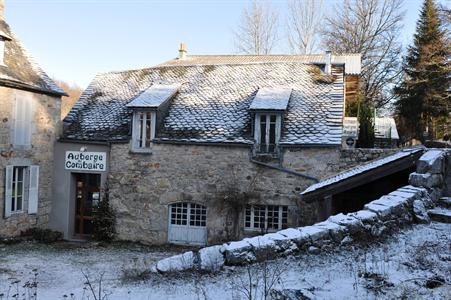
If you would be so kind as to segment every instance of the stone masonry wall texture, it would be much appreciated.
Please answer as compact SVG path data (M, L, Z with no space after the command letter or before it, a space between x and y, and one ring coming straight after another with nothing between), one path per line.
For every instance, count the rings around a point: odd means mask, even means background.
M299 203L298 193L314 182L304 178L254 164L249 160L249 149L230 146L205 146L158 144L153 145L152 154L142 154L130 153L128 144L113 144L111 150L109 185L112 204L117 213L117 239L139 241L156 244L167 243L168 205L177 202L193 202L207 206L208 243L212 244L240 237L258 234L259 232L245 232L242 212L237 220L231 209L220 196L234 189L248 193L248 204L288 205L288 226L312 224L316 221L317 209L314 204ZM336 148L308 148L299 150L286 150L283 159L283 167L320 178L324 178L360 163L391 153L386 151L374 151L368 155L363 152L346 153ZM238 223L238 228L233 225Z
M151 267L152 272L166 273L189 270L218 271L225 265L242 265L286 256L306 251L313 253L317 253L323 250L329 251L342 246L347 247L363 241L383 239L406 226L410 226L415 223L429 223L430 220L426 209L433 207L436 203L436 190L441 195L446 195L446 185L442 182L437 185L432 185L426 177L422 177L423 181L416 178L412 184L400 188L378 199L366 204L362 210L346 214L341 213L330 217L325 221L313 225L296 228L290 228L276 232L214 246L203 248L198 251L191 251L161 260ZM444 177L449 174L446 164L451 152L446 150L428 150L419 160L417 164L417 172L413 173L414 177L419 174L433 174Z
M51 205L51 191L53 164L53 150L56 137L59 135L60 113L60 101L59 97L55 97L7 88L0 87L0 97L1 101L0 110L0 199L0 237L4 237L18 235L22 231L35 226L42 227L46 227L48 222ZM36 215L29 215L25 212L19 214L15 214L8 218L4 219L4 199L5 167L19 161L26 161L32 164L40 166L38 212ZM13 113L14 101L15 97L31 97L34 102L34 117L32 121L32 148L29 150L17 150L12 148L11 143L11 128L14 124Z

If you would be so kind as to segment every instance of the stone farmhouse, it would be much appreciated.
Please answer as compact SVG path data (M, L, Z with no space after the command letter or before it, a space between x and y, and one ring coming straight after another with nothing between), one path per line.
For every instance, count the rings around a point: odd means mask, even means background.
M60 113L61 97L65 94L42 70L33 60L17 38L11 31L3 16L3 1L0 1L0 170L0 193L5 201L0 201L0 210L3 214L0 220L0 236L8 236L17 235L31 227L44 227L48 225L51 206L52 190L54 145L60 133Z
M55 175L51 227L64 232L66 238L83 238L92 232L92 207L99 200L107 182L111 203L117 214L116 230L119 239L159 244L168 243L210 244L232 239L314 222L319 218L320 206L316 203L301 202L299 195L306 187L342 169L359 163L359 157L344 157L341 149L345 100L355 96L360 70L360 54L334 55L329 52L318 55L268 55L264 56L242 55L188 55L182 43L177 58L150 68L100 74L95 77L64 121L64 130L55 151Z
M344 150L344 109L346 101L354 100L360 73L360 54L335 55L329 52L317 55L187 55L183 43L176 58L151 68L106 73L97 75L61 124L60 120L61 98L65 93L37 65L14 35L3 18L3 1L0 0L0 115L0 194L4 196L0 202L0 237L18 235L32 227L49 228L63 232L66 239L88 239L93 231L93 208L107 192L116 215L117 239L157 244L172 243L206 245L313 223L338 210L347 209L341 204L331 205L332 199L344 199L359 186L340 187L340 194L330 195L319 189L301 197L301 192L319 181L340 171L386 154L385 150ZM383 183L375 183L372 190L377 191ZM406 160L404 165L411 166L411 160Z

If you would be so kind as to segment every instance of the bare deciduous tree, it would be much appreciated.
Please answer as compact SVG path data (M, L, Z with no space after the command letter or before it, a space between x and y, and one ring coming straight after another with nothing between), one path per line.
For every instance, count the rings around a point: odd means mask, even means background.
M52 79L70 96L66 97L66 96L62 97L61 114L61 119L64 119L74 105L80 97L83 91L83 89L77 85L75 84L72 85L68 83L61 80L56 79Z
M403 0L344 0L342 4L336 6L330 16L326 17L326 28L324 32L324 45L335 53L362 53L362 94L373 103L376 108L380 108L390 103L394 99L393 86L400 81L401 70L402 48L399 39L404 13L402 9Z
M278 32L277 34L278 15L268 2L264 3L254 0L250 7L246 8L243 12L241 21L236 31L234 31L235 45L238 51L247 54L270 54L274 47L277 39Z
M315 52L318 48L320 31L323 19L323 0L291 0L288 4L288 22L287 26L288 32L288 40L291 51L298 54L310 54Z

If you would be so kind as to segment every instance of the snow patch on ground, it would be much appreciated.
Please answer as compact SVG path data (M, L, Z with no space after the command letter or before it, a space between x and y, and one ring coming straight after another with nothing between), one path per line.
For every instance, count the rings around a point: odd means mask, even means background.
M213 274L185 273L170 277L152 273L146 281L123 282L121 269L132 260L138 258L144 259L149 265L160 259L185 251L185 249L148 250L150 249L86 247L78 245L70 249L26 243L0 247L0 294L6 292L12 280L16 277L24 282L29 279L31 270L38 269L38 294L40 299L61 299L64 294L75 293L75 299L82 299L84 281L80 270L86 270L94 280L98 274L105 272L104 286L110 294L109 300L124 299L212 299L246 299L241 292L251 273L253 282L262 282L263 266L269 275L279 274L279 280L273 287L277 289L300 290L307 291L318 299L392 299L396 298L417 299L445 299L451 294L451 250L449 246L451 242L451 224L433 223L426 225L416 225L395 235L385 242L371 242L368 247L358 246L350 246L314 255L304 253L298 256L277 259L266 264L255 264L249 267L226 267L221 273ZM433 289L426 287L430 282L434 283L437 279L446 281ZM258 299L263 291L261 284L256 284L254 292ZM212 253L219 251L219 247L211 248ZM294 231L288 230L285 234L290 235Z

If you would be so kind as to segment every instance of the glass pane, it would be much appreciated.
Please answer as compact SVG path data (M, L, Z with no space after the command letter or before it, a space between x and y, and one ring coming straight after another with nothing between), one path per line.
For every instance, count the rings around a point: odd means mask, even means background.
M288 213L288 209L285 205L283 208L282 206L282 229L286 229L288 227L287 222Z
M138 131L139 132L138 141L138 145L141 149L143 146L143 142L142 138L143 136L143 132L144 128L143 127L144 117L143 113L139 113Z
M93 230L92 221L90 220L84 219L83 222L83 232L84 230L83 234L92 234Z
M146 137L145 143L145 147L150 147L151 133L151 113L147 113L146 118L146 134L145 139Z
M18 211L22 210L22 205L23 199L22 197L18 197L17 200L17 209Z
M261 115L260 118L260 151L262 152L266 152L266 115Z
M268 151L270 152L274 152L275 148L275 143L276 137L275 139L276 131L276 124L274 123L270 123L269 140L269 147Z

